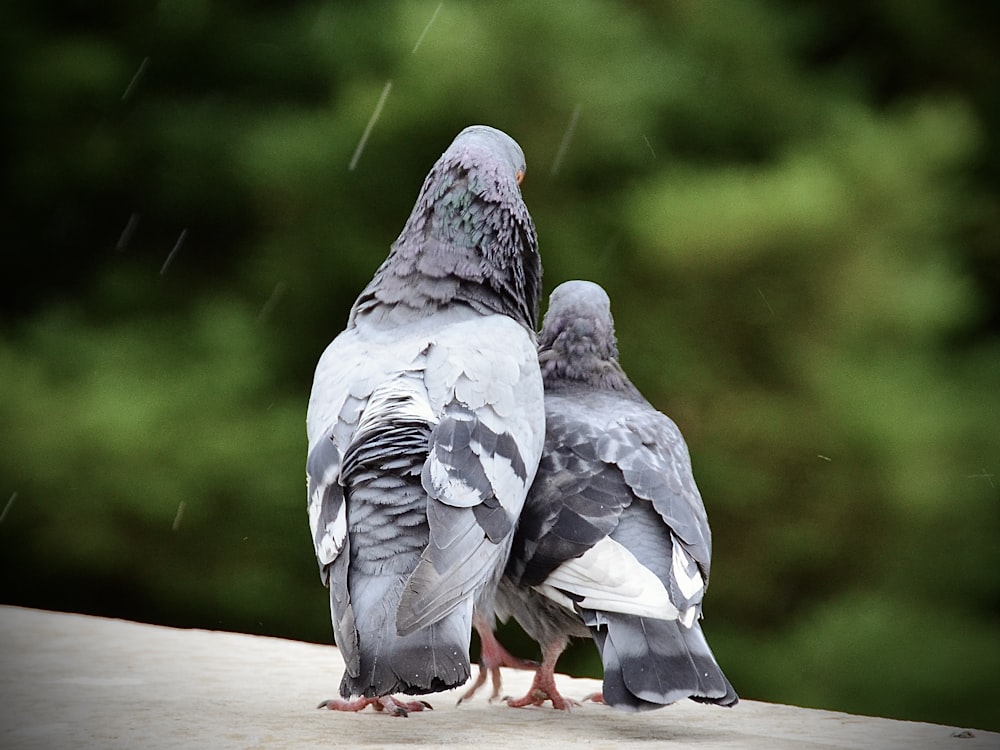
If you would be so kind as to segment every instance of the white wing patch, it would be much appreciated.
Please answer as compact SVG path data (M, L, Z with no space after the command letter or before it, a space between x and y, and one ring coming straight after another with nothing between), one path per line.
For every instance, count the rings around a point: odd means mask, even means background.
M324 468L322 475L318 479L308 504L308 513L310 528L314 540L317 559L321 566L331 564L342 548L347 534L346 507L342 502L333 521L328 521L321 531L320 526L324 508L324 497L329 486L337 482L340 468L340 464L330 464Z
M681 611L678 619L683 626L690 629L693 625L699 613L701 600L705 590L705 583L697 562L686 552L678 539L672 538L672 556L671 575L678 589L688 602L692 602L692 605Z
M574 599L562 592L573 594L577 607L669 620L677 620L680 613L669 597L667 590L653 572L641 564L629 550L609 537L605 537L580 557L565 561L549 575L544 583L536 587L544 595L564 606L574 610Z
M684 627L690 629L694 624L698 614L698 606L692 606L681 612L678 619Z
M675 538L673 544L671 573L682 595L687 599L691 599L704 592L704 581L697 564L685 551L680 543Z
M450 469L432 456L428 462L428 466L431 484L435 492L435 496L447 504L456 507L468 508L479 504L483 499L478 491L466 483Z
M313 531L313 537L316 541L315 548L317 559L321 565L327 565L333 562L342 548L347 535L346 510L346 504L341 504L334 520L327 523L321 535L317 533L316 527L318 523L319 508L317 504L311 503L309 510L310 525Z
M524 497L527 491L527 487L534 477L534 471L529 472L528 476L524 478L518 476L510 459L497 453L491 454L484 454L480 446L474 444L473 449L479 456L484 472L488 478L494 490L494 494L503 507L516 515L520 508L516 503L519 499Z

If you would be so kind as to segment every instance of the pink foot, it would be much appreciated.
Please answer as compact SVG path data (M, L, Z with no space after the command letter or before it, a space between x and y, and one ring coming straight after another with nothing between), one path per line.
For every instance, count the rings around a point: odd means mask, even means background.
M478 675L468 690L458 698L457 705L461 704L465 701L471 699L485 683L488 674L490 676L493 687L493 692L489 700L493 701L500 692L501 678L499 667L488 667L480 662Z
M603 694L602 692L598 692L589 694L583 698L583 701L588 701L601 704L606 705Z
M564 698L559 692L556 686L554 677L556 662L566 646L566 640L557 640L546 645L543 649L544 658L541 667L537 670L531 686L528 692L523 698L518 699L504 698L508 705L517 708L529 706L542 706L548 699L555 709L569 711L571 707L580 705L576 701Z
M541 706L547 701L551 701L553 708L569 712L572 707L580 705L577 701L563 697L559 692L555 684L554 675L550 674L546 676L542 674L543 670L539 670L527 694L520 699L504 698L509 707L519 708L530 706Z
M417 712L425 710L433 710L431 705L425 701L402 701L390 696L381 696L371 698L363 697L350 700L338 699L332 699L321 702L317 707L336 711L357 712L362 710L368 706L372 706L377 711L387 711L391 716L407 717L410 712Z
M538 663L512 655L496 638L492 630L486 622L477 615L474 619L474 625L480 638L481 645L479 667L479 671L476 679L470 687L458 700L458 705L471 698L485 683L489 675L493 689L490 698L491 702L499 697L502 683L500 668L505 667L509 668L535 670L539 667Z

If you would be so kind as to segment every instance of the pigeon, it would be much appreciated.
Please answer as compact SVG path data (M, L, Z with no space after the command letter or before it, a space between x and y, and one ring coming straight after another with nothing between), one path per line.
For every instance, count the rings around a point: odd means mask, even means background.
M526 697L506 701L517 708L551 701L554 707L568 710L573 703L559 694L554 681L555 664L571 637L591 637L599 649L604 669L602 702L629 712L652 709L686 698L726 706L737 704L738 696L716 661L700 627L702 602L709 580L711 537L706 511L693 476L688 449L675 422L655 409L630 381L620 366L609 298L599 284L573 280L554 289L540 335L539 356L545 388L546 436L543 456L519 522L506 570L496 594L496 612L502 621L512 616L542 647L543 662Z
M346 328L329 344L317 364L307 414L307 482L309 522L321 577L329 589L333 633L345 663L339 698L322 702L319 707L355 711L370 705L398 716L430 706L425 701L403 701L392 694L421 695L462 685L470 676L469 651L473 610L493 614L492 596L504 569L516 521L537 468L544 440L543 386L535 347L542 270L535 228L519 191L526 164L520 146L504 132L485 126L471 126L459 134L430 170L410 215L389 254L352 307Z

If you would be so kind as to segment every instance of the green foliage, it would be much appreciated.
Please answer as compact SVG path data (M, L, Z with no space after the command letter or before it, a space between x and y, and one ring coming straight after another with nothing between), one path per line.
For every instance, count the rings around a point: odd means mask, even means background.
M16 498L8 513L4 585L20 599L44 605L91 608L175 622L255 630L279 630L292 612L271 613L276 601L292 596L281 608L302 612L317 579L296 574L310 562L308 534L301 525L302 473L287 470L300 462L303 399L276 388L269 356L256 314L230 302L205 301L177 320L139 316L92 330L76 314L58 308L32 322L19 347L6 349L0 374L7 396L0 404L0 417L10 437L2 466L5 476L16 476ZM40 568L25 577L24 560L37 561ZM125 589L137 601L116 601ZM300 541L297 549L281 539Z
M427 169L461 127L477 121L504 128L521 142L529 163L523 193L539 229L547 290L569 277L594 279L611 293L624 365L647 396L685 430L714 530L715 558L704 626L721 662L744 697L996 729L1000 528L1000 342L999 75L993 20L975 4L718 2L714 3L343 3L300 0L278 6L174 1L47 9L16 1L0 8L0 59L8 89L0 104L6 126L0 315L0 601L330 641L326 599L316 574L304 511L304 415L313 365L401 227ZM591 645L568 652L562 665L578 674L599 672ZM362 151L358 144L382 96L385 103Z

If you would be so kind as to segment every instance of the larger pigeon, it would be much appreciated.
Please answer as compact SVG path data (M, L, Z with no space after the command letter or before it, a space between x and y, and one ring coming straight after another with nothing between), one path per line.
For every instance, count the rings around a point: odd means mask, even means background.
M528 694L510 705L539 705L549 698L560 709L570 705L557 691L553 677L555 663L571 636L591 636L599 648L604 666L603 701L622 710L647 710L687 698L731 707L739 698L715 660L698 623L710 570L711 538L706 513L692 474L688 450L676 425L647 402L620 368L608 296L599 285L573 280L553 291L540 338L539 355L545 387L547 427L544 454L522 515L506 572L497 594L497 611L501 618L511 614L543 648L544 661Z
M410 216L389 255L354 304L346 329L328 346L317 365L307 416L308 450L307 467L309 520L322 579L329 587L333 631L346 665L340 688L342 699L322 703L333 710L358 710L369 704L402 716L427 704L397 700L392 693L418 695L458 686L468 680L470 632L474 604L492 614L492 594L505 565L515 523L536 470L544 438L543 388L535 349L541 270L535 230L518 188L526 166L520 146L503 132L482 125L464 129L430 170Z

